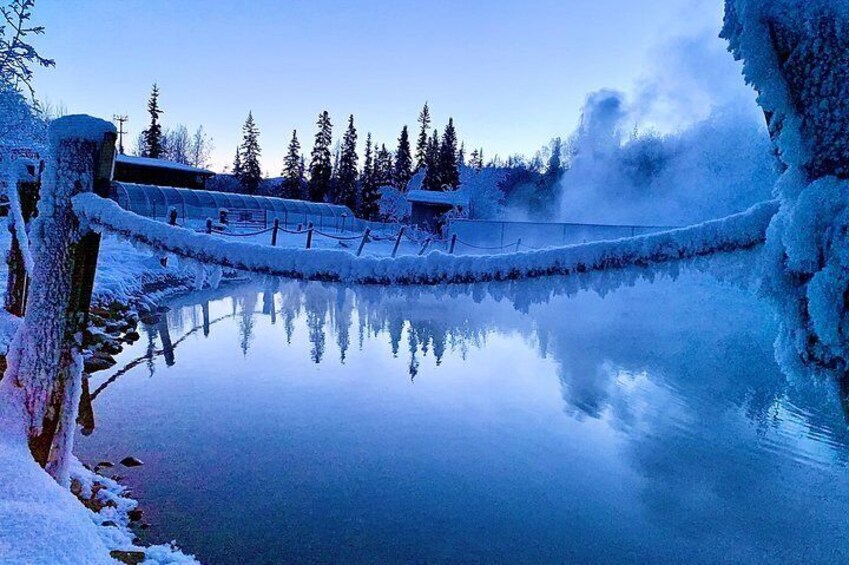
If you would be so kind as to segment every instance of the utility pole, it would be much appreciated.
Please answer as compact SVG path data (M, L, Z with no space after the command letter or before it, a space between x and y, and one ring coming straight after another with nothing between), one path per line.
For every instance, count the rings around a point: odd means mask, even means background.
M124 115L114 114L112 119L118 123L118 146L119 154L125 154L123 143L124 127L124 123L128 121L128 116Z

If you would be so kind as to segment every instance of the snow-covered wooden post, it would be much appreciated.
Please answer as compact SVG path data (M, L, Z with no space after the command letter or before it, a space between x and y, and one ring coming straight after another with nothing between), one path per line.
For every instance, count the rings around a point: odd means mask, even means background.
M8 228L12 237L11 245L7 259L7 286L5 300L5 309L12 314L19 317L24 315L27 289L30 281L26 264L29 260L25 254L30 251L22 248L21 241L26 245L28 240L27 231L30 221L35 214L39 195L39 184L36 167L30 159L18 159L12 163L7 181L9 193Z
M306 249L311 249L312 245L313 233L314 228L313 227L313 223L309 221L307 228Z
M767 269L764 279L765 291L775 298L780 310L781 329L776 354L787 371L826 370L845 378L849 372L849 315L846 298L849 294L849 144L849 14L849 4L844 0L725 0L725 23L722 33L735 57L742 60L745 79L755 87L784 174L775 188L782 206L768 229L765 253Z
M397 253L405 231L405 227L401 226L394 245L392 252L391 257L395 258Z
M16 394L6 387L13 387L22 391L24 407L29 418L29 444L34 457L61 484L68 484L68 461L72 445L81 387L83 337L86 326L101 236L82 226L72 207L72 198L79 193L94 192L103 196L108 196L114 164L116 132L112 123L87 116L74 115L60 118L51 123L49 130L50 157L43 178L37 218L33 223L30 236L34 266L27 300L26 315L10 347L7 358L8 366L2 385L4 394Z
M364 232L361 240L359 244L356 256L360 256L367 241L368 241L370 233L370 228L366 228Z

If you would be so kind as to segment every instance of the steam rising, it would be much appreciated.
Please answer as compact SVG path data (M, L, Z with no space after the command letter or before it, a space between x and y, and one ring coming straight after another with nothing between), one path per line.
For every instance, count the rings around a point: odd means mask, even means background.
M768 135L752 91L745 86L738 66L726 52L722 40L707 35L674 41L658 54L654 71L629 94L607 89L589 94L583 110L581 124L570 138L571 167L562 180L561 218L565 221L673 225L690 224L731 214L770 197L777 176Z

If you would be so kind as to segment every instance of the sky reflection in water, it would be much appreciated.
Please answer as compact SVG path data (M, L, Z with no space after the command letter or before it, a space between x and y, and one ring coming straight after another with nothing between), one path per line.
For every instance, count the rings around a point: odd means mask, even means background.
M147 463L126 477L154 525L148 536L154 541L175 540L207 562L346 561L593 561L844 560L849 488L845 470L847 424L833 386L783 375L775 364L772 346L776 329L769 306L757 299L747 279L754 257L742 255L667 267L663 272L630 270L580 277L462 287L391 290L268 280L191 295L175 301L160 325L147 327L140 342L121 354L117 370L93 378L95 431L76 445L83 460L119 459L130 452Z

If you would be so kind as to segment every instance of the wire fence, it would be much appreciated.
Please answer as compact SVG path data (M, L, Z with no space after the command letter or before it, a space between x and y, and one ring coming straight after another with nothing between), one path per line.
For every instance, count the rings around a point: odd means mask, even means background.
M312 249L316 237L338 242L342 247L347 247L346 242L359 242L356 251L357 256L361 255L367 244L374 242L387 242L392 244L391 256L395 258L403 240L418 247L417 255L423 255L426 251L438 249L451 254L483 254L516 253L523 251L537 251L551 247L593 241L618 239L675 229L671 226L647 226L591 224L551 224L524 222L482 221L456 220L450 223L443 237L409 226L398 226L397 231L388 233L367 227L362 231L349 235L335 234L317 227L312 223L298 224L296 229L289 229L275 218L271 227L250 231L237 231L247 225L215 222L208 217L205 228L194 230L203 233L227 237L256 237L271 234L270 245L277 246L280 234L299 235L305 236L304 249ZM168 221L171 225L180 226L173 210L169 215ZM513 239L507 237L518 233L522 235ZM384 229L388 224L380 224ZM533 244L528 243L527 236Z
M540 250L545 248L607 240L615 240L675 229L679 226L577 223L552 223L454 219L450 221L446 229L446 238L457 236L459 242L471 249L484 251L511 250Z

